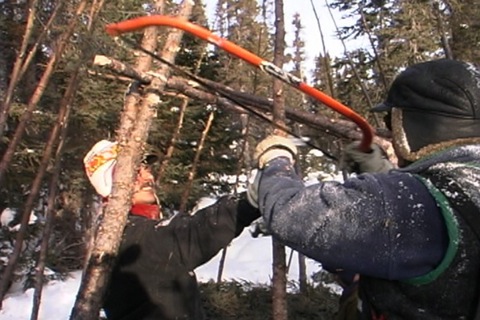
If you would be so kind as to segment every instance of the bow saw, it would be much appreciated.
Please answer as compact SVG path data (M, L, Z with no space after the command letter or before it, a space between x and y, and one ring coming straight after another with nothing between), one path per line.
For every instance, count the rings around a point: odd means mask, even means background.
M152 26L165 26L180 29L206 41L251 64L266 73L297 89L321 102L328 107L351 120L359 127L362 132L362 139L359 146L360 151L369 152L374 133L373 129L364 118L354 111L321 91L310 86L297 77L287 72L270 62L263 59L230 41L216 35L207 29L180 18L158 15L144 16L106 25L106 31L109 35L116 36L129 32L138 30Z

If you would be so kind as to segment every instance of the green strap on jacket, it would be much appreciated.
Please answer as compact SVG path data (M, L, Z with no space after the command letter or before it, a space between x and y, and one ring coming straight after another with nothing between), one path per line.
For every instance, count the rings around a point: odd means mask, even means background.
M431 181L418 175L415 175L429 190L432 195L435 199L440 208L446 224L449 240L449 242L446 253L442 261L435 269L424 275L406 280L405 282L414 285L421 285L429 283L436 279L449 267L457 252L459 239L459 229L458 222L455 217L451 204L447 198L437 187L433 185Z

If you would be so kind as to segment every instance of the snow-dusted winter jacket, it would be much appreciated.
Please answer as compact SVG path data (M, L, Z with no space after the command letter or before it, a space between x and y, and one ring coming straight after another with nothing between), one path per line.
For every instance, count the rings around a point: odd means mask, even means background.
M214 204L197 212L193 215L178 215L167 221L150 220L143 217L130 215L123 237L117 262L114 268L104 301L104 309L109 320L157 320L204 319L194 269L212 258L247 226L260 215L241 194L240 198L229 196L222 197Z
M474 217L470 223L480 224L480 145L453 148L420 160L405 168L387 173L363 174L346 180L344 184L336 182L325 182L305 187L286 158L278 158L271 161L264 170L259 185L259 207L267 225L275 236L289 246L320 262L330 271L345 270L361 274L360 291L363 303L362 319L373 319L372 311L386 319L472 319L478 298L480 266L480 242L464 219L466 214Z

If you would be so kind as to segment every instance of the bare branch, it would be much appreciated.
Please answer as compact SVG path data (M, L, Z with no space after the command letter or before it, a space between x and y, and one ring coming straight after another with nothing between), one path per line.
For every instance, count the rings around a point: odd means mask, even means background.
M119 75L125 76L129 78L134 79L144 84L150 84L153 77L147 73L142 72L131 66L125 64L113 58L102 55L96 55L92 64L95 65L108 68L110 70Z

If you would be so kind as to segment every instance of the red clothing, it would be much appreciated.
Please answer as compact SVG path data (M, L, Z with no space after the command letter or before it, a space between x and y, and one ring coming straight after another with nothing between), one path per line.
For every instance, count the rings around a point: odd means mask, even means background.
M147 217L145 218L156 220L160 219L160 208L158 205L154 204L155 205L149 204L137 204L133 205L130 211L130 214L140 216Z

